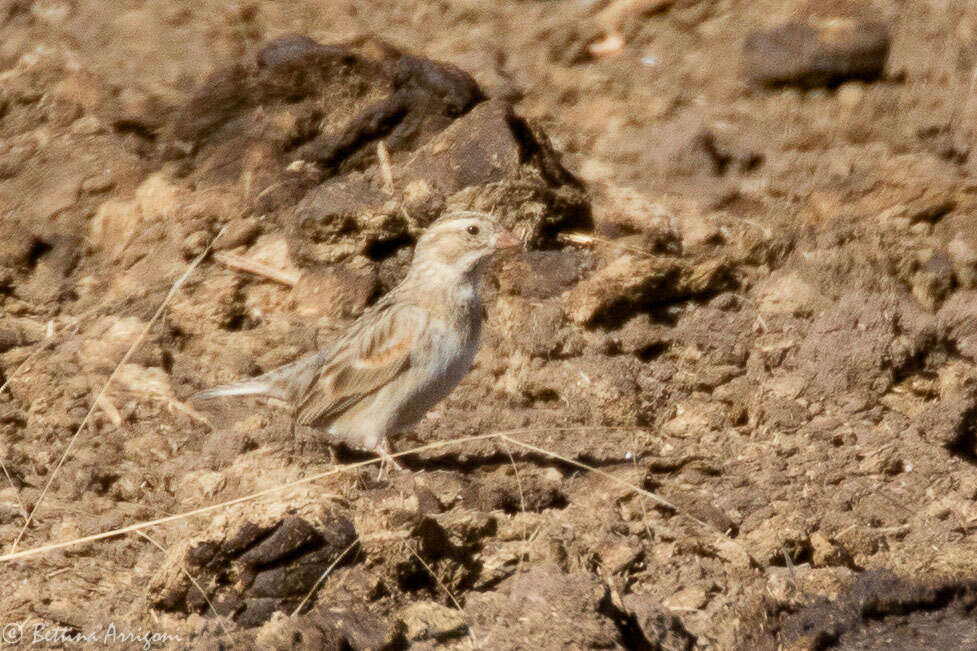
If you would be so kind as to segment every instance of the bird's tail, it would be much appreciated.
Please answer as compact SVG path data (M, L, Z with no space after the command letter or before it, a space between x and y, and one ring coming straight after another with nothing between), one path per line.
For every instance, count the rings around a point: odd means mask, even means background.
M253 379L215 387L199 392L191 396L191 400L196 401L208 400L220 397L256 395L268 395L272 389L272 385L268 381L261 380L261 376Z
M191 400L196 401L222 397L255 395L268 397L288 402L294 401L309 388L326 354L320 351L250 379L207 389L191 396Z

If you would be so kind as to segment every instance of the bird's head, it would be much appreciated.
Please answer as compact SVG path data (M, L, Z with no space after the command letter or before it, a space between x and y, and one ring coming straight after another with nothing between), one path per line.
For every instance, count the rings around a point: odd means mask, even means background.
M522 243L501 225L489 214L471 211L457 211L448 214L433 223L418 240L414 254L414 265L435 265L445 267L462 275L474 273L495 251L518 246Z

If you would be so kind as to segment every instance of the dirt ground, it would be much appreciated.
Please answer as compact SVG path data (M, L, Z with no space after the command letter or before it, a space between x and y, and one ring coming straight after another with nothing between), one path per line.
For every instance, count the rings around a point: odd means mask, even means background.
M977 8L964 0L810 0L452 0L243 2L0 0L0 507L0 554L26 550L260 495L129 533L0 562L1 642L26 649L39 631L44 645L120 644L122 632L156 638L156 648L294 648L973 649L977 644L977 149ZM473 371L444 403L392 444L410 471L379 479L368 454L331 446L313 431L291 430L287 412L255 399L193 404L194 391L267 370L317 348L400 279L423 227L453 206L492 211L526 242L526 250L497 260L485 282L486 328Z

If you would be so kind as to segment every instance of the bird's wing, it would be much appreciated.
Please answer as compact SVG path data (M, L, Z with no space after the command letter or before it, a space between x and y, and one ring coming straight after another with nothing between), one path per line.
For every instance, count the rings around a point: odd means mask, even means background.
M335 347L333 356L324 363L319 374L299 403L296 414L296 422L301 425L313 425L322 424L384 386L409 368L412 352L428 322L426 313L415 306L394 304L371 314L371 318L361 321L348 336Z

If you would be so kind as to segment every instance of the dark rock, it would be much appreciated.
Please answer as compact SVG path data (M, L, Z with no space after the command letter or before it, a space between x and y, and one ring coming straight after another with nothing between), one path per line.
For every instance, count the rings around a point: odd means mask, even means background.
M318 620L320 628L336 632L346 641L350 648L364 651L394 648L398 641L404 642L404 626L397 620L387 620L363 608L351 607L329 608L324 605L319 607L309 615L310 619Z
M218 544L212 541L205 541L190 549L187 555L188 564L192 567L203 567L212 561L217 554L220 548Z
M278 567L258 573L249 588L249 594L258 597L276 597L291 596L301 598L310 590L324 570L317 564L299 564L289 567Z
M268 565L275 562L311 543L319 537L317 531L304 519L297 517L291 517L284 520L274 532L256 546L250 549L240 557L241 562L250 566L259 566Z
M399 279L409 257L399 255L413 244L419 231L450 207L491 211L531 245L552 244L557 230L591 227L589 204L580 182L564 168L544 133L516 115L504 100L487 100L473 79L455 66L415 57L369 37L344 45L322 45L306 37L292 35L270 42L256 57L213 74L175 115L162 145L167 157L179 157L188 183L237 184L254 199L255 209L284 227L292 257L300 266L331 265L361 254L378 266L382 288ZM378 162L381 142L387 150L394 184L388 188ZM226 247L246 242L254 229L241 226L241 234L229 232Z
M831 640L831 647L847 649L870 649L881 648L907 651L924 648L955 650L973 649L977 643L977 620L973 617L977 601L977 582L971 579L945 581L926 584L909 582L886 572L861 573L849 589L834 601L821 599L795 613L786 612L778 618L771 619L766 631L772 648L821 648L823 641Z
M517 173L521 160L520 144L509 122L515 119L510 106L501 100L490 100L474 108L469 114L458 120L421 150L403 172L409 180L426 179L446 196L471 185L496 182L507 176Z
M173 140L191 145L187 151L200 151L212 147L226 148L227 140L235 140L247 134L255 107L295 118L293 132L261 134L278 141L279 149L290 159L313 161L329 169L346 163L373 142L382 138L392 152L412 145L415 141L441 129L484 97L472 77L450 65L410 56L380 41L368 40L354 45L327 46L303 36L291 35L272 41L259 52L255 61L246 61L214 74L198 89L177 116L172 129ZM318 133L317 124L343 124L341 129Z
M277 598L254 597L243 600L243 609L239 610L236 621L240 626L247 627L254 627L259 626L270 619L275 612L280 610L288 612L293 608L298 605L298 602L284 601Z
M818 21L813 19L807 22L793 22L769 31L752 33L745 41L743 56L743 72L754 83L771 86L782 85L795 85L805 87L815 87L835 84L848 79L874 80L882 74L888 54L890 42L888 28L882 23L849 19Z
M543 135L513 114L511 107L501 100L491 100L478 105L418 149L405 165L394 165L393 172L398 187L425 188L425 197L458 197L462 206L493 211L503 223L531 244L543 242L557 231L572 228L590 228L590 217L577 180L563 168ZM355 233L360 243L358 249L367 252L375 242L408 242L412 226L401 211L364 173L351 173L326 182L312 190L300 201L288 226L291 249L300 261L310 263L328 262L333 254L332 246Z
M345 518L327 516L322 526L317 527L302 518L294 516L284 519L272 529L247 523L230 539L223 541L202 541L188 550L184 562L195 569L197 584L192 586L181 571L162 586L153 604L158 608L169 611L204 612L209 608L208 600L221 614L231 617L242 627L262 625L276 611L292 612L314 588L327 569L355 557L351 554L343 555L357 537L353 525Z
M223 541L221 545L222 552L227 555L238 555L253 544L260 538L269 532L271 528L258 526L253 523L249 522L243 525L234 536Z

